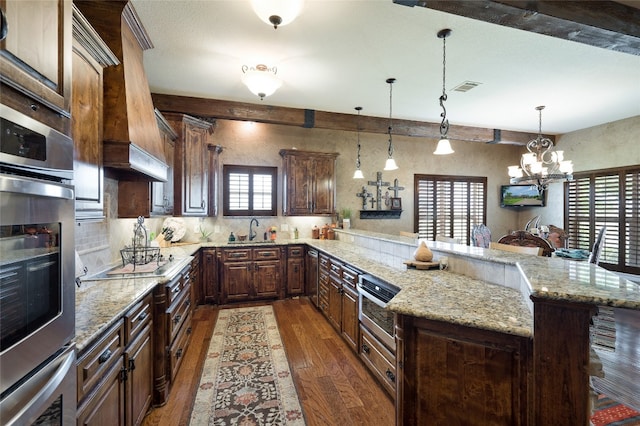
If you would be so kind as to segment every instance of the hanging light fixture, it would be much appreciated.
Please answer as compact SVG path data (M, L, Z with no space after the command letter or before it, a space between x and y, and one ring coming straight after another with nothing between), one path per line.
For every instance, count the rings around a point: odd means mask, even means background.
M388 157L385 164L384 170L389 171L399 169L393 157L393 153L394 151L392 143L392 86L396 79L394 78L389 78L385 81L389 84L389 106L389 121L388 132L389 138L388 153Z
M363 179L364 177L362 172L360 168L361 164L360 157L361 144L360 143L360 113L363 108L358 106L354 108L358 112L357 131L357 150L356 169L353 176L353 179Z
M286 25L294 20L300 13L302 9L304 1L302 0L251 0L251 4L254 11L262 21L273 26L275 30L280 26Z
M542 111L546 106L539 106L535 108L539 113L539 132L537 137L527 143L526 147L529 152L522 154L520 166L509 166L508 169L511 184L530 184L535 185L541 190L546 190L549 183L573 180L573 166L571 160L564 160L563 151L557 151L553 150L554 144L550 139L542 136L541 124L541 120Z
M441 137L434 152L437 155L446 155L454 153L454 152L447 137L449 126L449 122L446 116L446 110L444 103L447 99L445 88L446 68L446 38L451 35L452 30L448 29L442 29L437 33L437 37L443 39L443 61L442 94L439 99L439 103L443 111L441 114L442 120L440 126Z
M242 82L248 87L251 92L260 97L260 101L264 99L264 97L269 96L275 92L282 84L282 81L276 76L277 72L277 67L272 67L270 68L263 64L259 64L254 67L250 67L246 65L242 66L243 75L242 78Z

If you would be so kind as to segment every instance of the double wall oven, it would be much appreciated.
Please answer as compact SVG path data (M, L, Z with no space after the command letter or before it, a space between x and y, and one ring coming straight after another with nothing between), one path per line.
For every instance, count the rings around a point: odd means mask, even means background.
M2 425L51 424L75 424L76 395L75 350L72 340L75 332L74 206L73 173L73 145L70 138L4 105L0 105L0 421Z

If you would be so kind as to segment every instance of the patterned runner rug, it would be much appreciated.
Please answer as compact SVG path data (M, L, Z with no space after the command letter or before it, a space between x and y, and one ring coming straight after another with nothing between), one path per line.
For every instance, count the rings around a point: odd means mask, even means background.
M273 311L272 306L256 306L258 307L224 309L219 312L195 400L190 425L194 426L207 425L304 425L305 422Z
M611 399L604 395L599 395L595 407L595 412L591 419L592 424L595 426L616 426L623 425L625 426L640 425L640 413Z

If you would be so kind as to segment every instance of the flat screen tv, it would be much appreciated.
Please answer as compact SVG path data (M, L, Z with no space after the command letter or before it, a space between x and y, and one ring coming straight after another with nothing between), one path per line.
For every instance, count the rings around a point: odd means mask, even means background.
M501 188L500 203L501 207L543 207L546 203L546 198L544 190L539 190L536 185L502 185Z

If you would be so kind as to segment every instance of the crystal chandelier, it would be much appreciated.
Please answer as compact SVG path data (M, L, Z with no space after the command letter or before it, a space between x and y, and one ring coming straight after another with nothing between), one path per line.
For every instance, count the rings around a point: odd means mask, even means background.
M446 155L454 153L454 151L451 147L449 139L447 137L449 126L449 122L446 116L446 111L444 103L447 99L445 88L446 66L446 38L450 36L452 31L449 29L442 29L437 33L437 37L443 39L443 67L442 94L439 99L439 103L443 111L441 114L442 120L440 128L441 137L434 152L435 155Z
M541 124L541 120L542 111L546 106L539 106L535 108L539 113L539 132L537 137L527 143L526 147L529 152L522 154L520 166L509 166L508 169L511 184L531 184L535 185L542 190L546 190L550 183L573 180L573 166L571 160L564 160L563 155L563 151L557 151L553 150L554 144L550 139L542 136Z
M248 87L251 92L260 97L260 100L272 94L282 85L282 81L276 76L277 72L277 67L272 67L270 68L263 64L259 64L254 67L250 67L246 65L242 66L243 75L242 78L242 82Z
M394 149L392 143L392 86L396 79L394 78L389 78L385 81L389 84L389 119L388 134L389 138L388 153L388 157L385 164L384 170L389 171L399 169L393 157Z
M354 108L358 112L357 135L357 150L356 169L353 176L353 179L364 179L363 173L360 168L361 164L360 157L361 144L360 143L360 113L363 108L359 106Z

